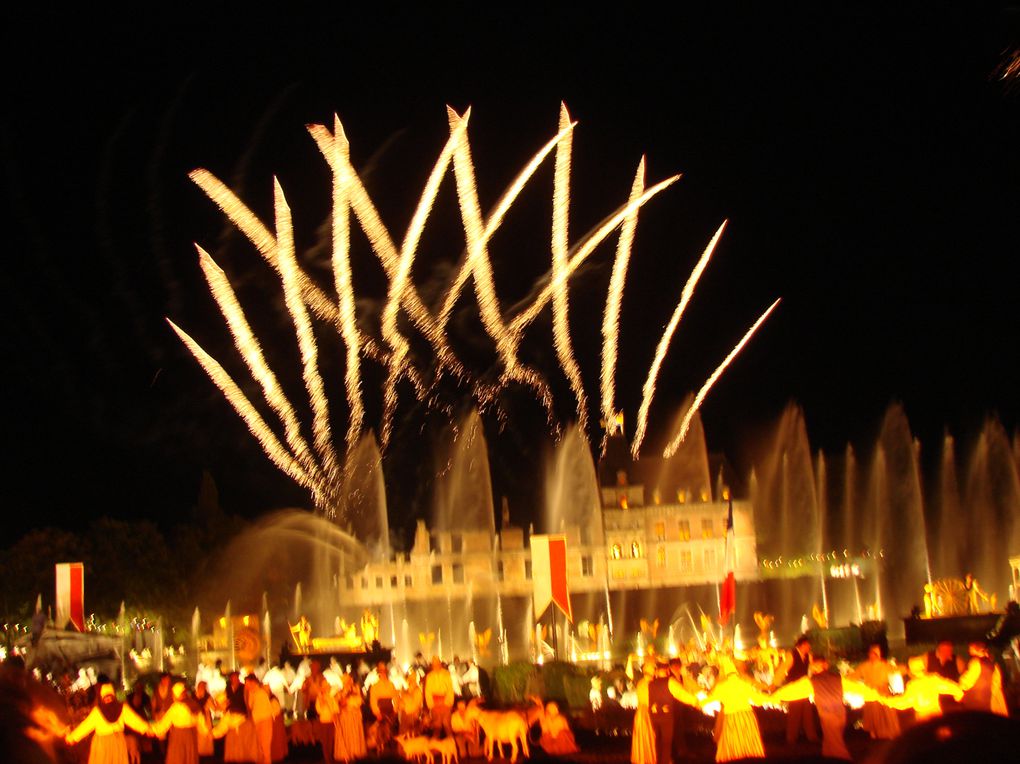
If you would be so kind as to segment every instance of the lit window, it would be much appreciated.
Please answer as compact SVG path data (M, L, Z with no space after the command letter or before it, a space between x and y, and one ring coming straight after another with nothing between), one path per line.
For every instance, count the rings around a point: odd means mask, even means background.
M621 559L622 555L622 552L620 544L614 544L612 548L612 555L613 559Z
M691 550L681 550L680 555L680 568L682 573L691 573L693 570L693 556Z
M711 539L714 535L713 522L711 518L702 518L702 537L705 539Z
M655 532L656 540L661 541L665 541L665 521L660 521L655 523Z
M665 547L659 546L656 551L656 561L658 567L663 568L666 566L666 552Z
M704 567L706 573L711 573L716 571L716 553L714 549L704 549Z
M623 509L628 509L629 505L627 496L624 492L619 495L619 506Z
M689 541L691 537L691 531L690 524L689 520L679 520L679 533L681 541Z
M642 557L642 551L640 543L635 539L631 544L631 556L636 559Z

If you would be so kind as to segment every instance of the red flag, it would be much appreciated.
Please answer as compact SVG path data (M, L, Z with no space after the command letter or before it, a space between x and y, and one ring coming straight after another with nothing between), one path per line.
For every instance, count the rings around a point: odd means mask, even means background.
M84 632L84 575L82 563L62 563L55 566L56 584L56 624L60 629L70 620L79 632Z
M530 540L531 544L534 615L536 621L540 618L551 603L555 604L572 623L572 613L567 584L566 549L566 537L562 535L533 535Z
M719 603L719 621L721 625L725 626L735 611L735 538L733 518L733 508L732 499L730 499L726 524L724 563L724 577L721 588Z

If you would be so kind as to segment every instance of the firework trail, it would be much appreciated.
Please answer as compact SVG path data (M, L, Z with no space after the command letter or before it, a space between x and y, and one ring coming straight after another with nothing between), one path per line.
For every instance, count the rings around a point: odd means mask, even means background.
M602 325L602 412L608 423L616 419L614 379L618 354L621 301L640 208L680 178L678 174L645 188L645 159L640 162L627 200L571 247L569 241L569 205L573 122L562 103L557 134L542 146L508 186L486 219L482 216L467 128L471 110L460 115L448 108L449 136L427 179L399 249L351 163L349 142L336 115L332 132L320 124L307 127L332 172L331 263L336 302L311 281L298 265L290 210L280 184L274 179L275 234L227 187L207 170L197 169L189 175L255 247L281 278L286 306L293 322L302 361L302 375L312 409L312 448L305 440L294 410L269 366L227 278L209 255L199 247L200 264L238 350L284 430L285 447L222 367L171 321L170 325L249 427L274 464L313 494L317 507L331 513L344 512L344 479L333 444L328 401L320 371L312 314L339 333L346 351L345 384L349 411L346 466L364 428L365 410L362 398L362 357L377 361L386 367L381 428L383 448L391 437L400 380L408 379L420 401L432 410L445 410L432 389L445 371L461 381L469 376L450 348L446 326L467 280L471 277L483 327L495 344L502 372L495 383L471 379L473 395L483 409L492 405L501 421L506 415L496 397L511 382L521 383L535 392L554 431L552 395L541 374L521 361L519 351L527 328L551 302L555 354L576 399L579 428L587 430L587 396L573 349L569 323L569 282L572 275L610 234L621 228ZM488 244L526 184L551 152L555 151L550 270L546 281L504 314L497 294ZM441 185L451 165L465 238L464 257L435 314L426 307L411 277L418 248ZM389 280L381 320L382 346L358 330L351 260L351 212ZM657 377L672 338L695 287L726 226L722 224L692 272L661 340L646 381L633 451L636 456L644 437ZM410 341L399 327L401 309L434 350L434 373L428 385L411 359ZM667 455L676 449L709 389L779 302L767 310L704 385L691 406Z
M310 319L302 295L294 247L291 213L278 180L274 179L274 204L275 208L278 258L286 306L292 317L299 346L303 367L302 374L309 397L313 415L312 429L314 446L322 463L328 486L332 486L340 474L339 467L333 444L329 416L329 407L318 365L318 351Z
M504 192L487 220L483 240L487 242L496 232L513 203L549 153L563 140L568 136L574 127L572 122L566 129L562 130L542 147L533 157ZM445 329L449 317L472 270L470 259L466 257L444 299L438 317L439 326Z
M360 339L356 323L355 302L350 261L350 239L348 194L349 178L344 169L349 163L349 145L338 119L335 119L335 138L332 144L334 159L332 177L332 242L331 261L335 287L339 302L337 324L346 349L345 385L349 410L349 420L346 438L347 454L352 453L360 436L364 415L364 408L361 393L360 352Z
M552 423L552 397L547 385L539 374L518 360L517 353L520 335L507 329L503 321L498 297L496 293L491 265L484 235L485 229L482 219L475 180L475 171L468 142L458 142L453 156L454 170L468 254L466 267L470 268L483 325L495 343L504 366L503 381L516 381L532 388L545 407L549 418ZM452 129L462 118L451 109L447 110Z
M509 324L510 332L519 336L537 317L553 295L594 250L630 214L642 206L653 197L677 181L681 175L674 175L653 186L636 198L631 200L606 219L573 248L566 270L546 283L533 303L512 319Z
M200 168L188 173L191 180L217 205L256 248L268 263L279 273L279 268L276 239L270 231L246 205L224 184L208 171ZM300 270L297 276L305 303L310 307L320 319L334 323L337 319L336 305Z
M230 404L246 424L272 462L283 472L300 485L312 491L317 504L321 495L321 484L311 479L305 471L279 441L271 429L241 390L217 361L213 358L192 338L171 320L166 319L171 327L199 363L210 378L223 393Z
M661 338L651 365L643 390L643 397L638 414L634 440L631 447L632 455L637 459L646 431L648 414L655 391L655 385L662 364L668 351L672 337L691 298L698 281L721 237L726 225L725 220L715 234L692 271L682 291L681 298Z
M407 340L399 333L397 322L401 304L406 301L405 293L409 288L411 271L419 242L440 187L456 149L462 139L468 123L470 109L459 124L451 128L450 136L430 174L406 233L401 249L398 263L390 283L387 302L382 315L382 336L391 349L388 375L384 387L384 407L380 435L382 447L387 446L392 430L392 421L398 401L397 383L412 370L407 359L409 348Z
M683 419L677 434L664 451L663 458L669 458L674 454L686 435L693 416L697 412L709 391L721 375L779 303L781 299L777 299L761 316L748 331L712 374L699 391Z
M569 206L572 138L572 131L557 145L555 158L552 233L552 280L561 286L553 295L553 333L556 352L561 366L569 382L577 403L577 416L579 429L586 435L588 423L587 400L578 364L574 356L570 334L568 311L568 283L565 273L568 264ZM565 105L561 103L559 130L564 133L570 124L569 115Z
M601 383L602 419L606 423L602 449L605 450L605 443L617 413L615 409L615 372L618 353L619 327L619 317L623 292L637 221L637 207L624 218L617 247L607 298L602 329L603 338ZM641 194L644 189L645 171L645 157L639 163L632 186L628 204L632 204Z
M280 419L288 446L310 479L321 485L322 475L305 439L301 435L300 425L292 405L282 390L276 377L266 361L261 348L248 323L234 291L225 274L206 251L196 245L201 266L211 292L227 323L237 348L255 380L259 383L266 401Z
M312 124L306 127L334 173L342 173L347 181L347 192L350 205L375 254L380 261L388 278L392 279L400 265L400 256L396 246L358 175L350 163L348 154L333 152L334 137L324 126ZM448 346L446 337L441 328L423 303L416 289L409 282L401 292L402 306L414 324L431 343L435 352L439 370L446 368L459 376L464 375L463 368ZM339 128L339 119L334 122Z

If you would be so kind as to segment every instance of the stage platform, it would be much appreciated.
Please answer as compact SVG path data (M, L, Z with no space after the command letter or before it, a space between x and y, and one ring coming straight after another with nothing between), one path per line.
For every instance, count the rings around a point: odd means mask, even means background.
M989 635L1003 614L999 613L935 617L931 618L904 618L906 644L910 645L915 644L933 644L940 641L949 640L958 645L966 644L973 641L981 641L989 639Z

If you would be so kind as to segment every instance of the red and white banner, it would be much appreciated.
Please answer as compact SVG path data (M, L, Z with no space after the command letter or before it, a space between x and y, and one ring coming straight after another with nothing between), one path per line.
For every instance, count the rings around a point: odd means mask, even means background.
M82 563L61 563L55 565L56 579L56 611L55 622L58 628L63 628L70 620L78 631L83 632L85 628L84 609L84 572Z
M565 535L532 535L530 539L532 568L534 615L535 622L542 616L551 603L555 603L572 624L572 613L567 582L566 539Z
M735 611L735 540L732 499L730 499L726 524L724 563L723 571L724 575L719 598L719 623L724 627Z

